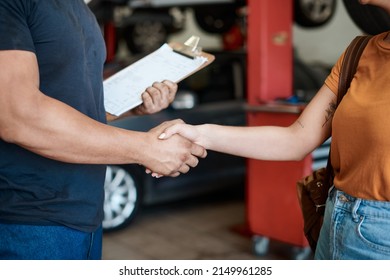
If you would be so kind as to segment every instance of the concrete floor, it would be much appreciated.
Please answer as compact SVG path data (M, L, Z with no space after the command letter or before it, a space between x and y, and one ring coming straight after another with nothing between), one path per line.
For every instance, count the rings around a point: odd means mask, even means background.
M271 240L267 252L260 256L254 253L252 237L247 230L245 216L245 197L241 189L232 192L222 193L167 204L144 207L131 225L120 231L104 234L103 253L103 259L110 260L219 260L291 259L296 258L295 249L290 245Z

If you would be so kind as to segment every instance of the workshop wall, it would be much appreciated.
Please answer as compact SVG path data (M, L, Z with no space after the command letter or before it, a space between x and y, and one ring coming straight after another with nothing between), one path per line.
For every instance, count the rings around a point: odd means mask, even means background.
M300 27L295 24L293 27L293 42L297 52L302 60L309 63L316 62L321 62L329 65L333 65L349 43L356 36L362 34L362 32L353 22L346 10L341 0L337 4L336 13L329 23L322 27L311 29L307 29Z

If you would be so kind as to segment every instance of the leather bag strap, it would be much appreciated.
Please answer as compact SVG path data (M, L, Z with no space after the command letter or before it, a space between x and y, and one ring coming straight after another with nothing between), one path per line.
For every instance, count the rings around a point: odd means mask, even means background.
M340 103L342 99L347 92L349 88L351 82L356 71L361 55L369 40L371 39L372 35L362 35L354 38L353 40L347 48L344 57L341 67L339 77L338 91L337 98L336 108ZM334 174L332 166L331 167L330 150L327 163L327 172L328 181L330 182L329 186L332 186Z
M372 36L370 35L359 36L355 37L348 47L345 53L340 72L338 88L337 103L337 107L341 101L341 100L348 90L349 87L357 68L358 63L360 59L362 53L365 47Z

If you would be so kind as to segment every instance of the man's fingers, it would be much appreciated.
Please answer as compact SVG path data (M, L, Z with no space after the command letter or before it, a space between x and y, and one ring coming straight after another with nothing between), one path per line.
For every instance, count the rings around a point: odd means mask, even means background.
M186 162L187 165L194 168L195 167L198 165L199 161L199 159L197 157L193 156L189 158Z
M201 146L199 145L193 144L191 148L191 154L197 157L204 158L207 156L207 150Z
M179 169L178 171L183 174L187 173L190 169L190 168L187 164L183 164Z
M148 87L145 92L148 96L149 101L150 100L148 104L148 108L153 109L156 107L158 107L162 102L162 98L159 90L153 87ZM146 108L146 103L145 106Z
M170 89L169 86L163 83L161 83L156 82L152 84L154 85L152 86L156 89L157 89L163 94L168 94L170 93Z
M150 93L146 92L145 92L142 94L142 98L143 104L145 107L149 107L153 105L153 100L151 96L150 97Z
M170 92L176 92L178 87L178 84L168 80L164 80L163 83L164 84L168 86L170 90Z
M178 172L176 172L169 175L171 177L177 177L182 173Z
M170 103L173 101L176 95L178 88L178 87L177 83L174 83L170 81L164 79L163 84L167 86L169 92L168 96Z

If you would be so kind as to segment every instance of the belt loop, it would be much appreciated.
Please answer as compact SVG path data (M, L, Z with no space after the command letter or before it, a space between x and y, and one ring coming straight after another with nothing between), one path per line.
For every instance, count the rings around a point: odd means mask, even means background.
M353 205L352 210L352 214L353 220L354 222L358 222L360 217L360 215L358 215L357 211L361 203L361 199L356 199Z

